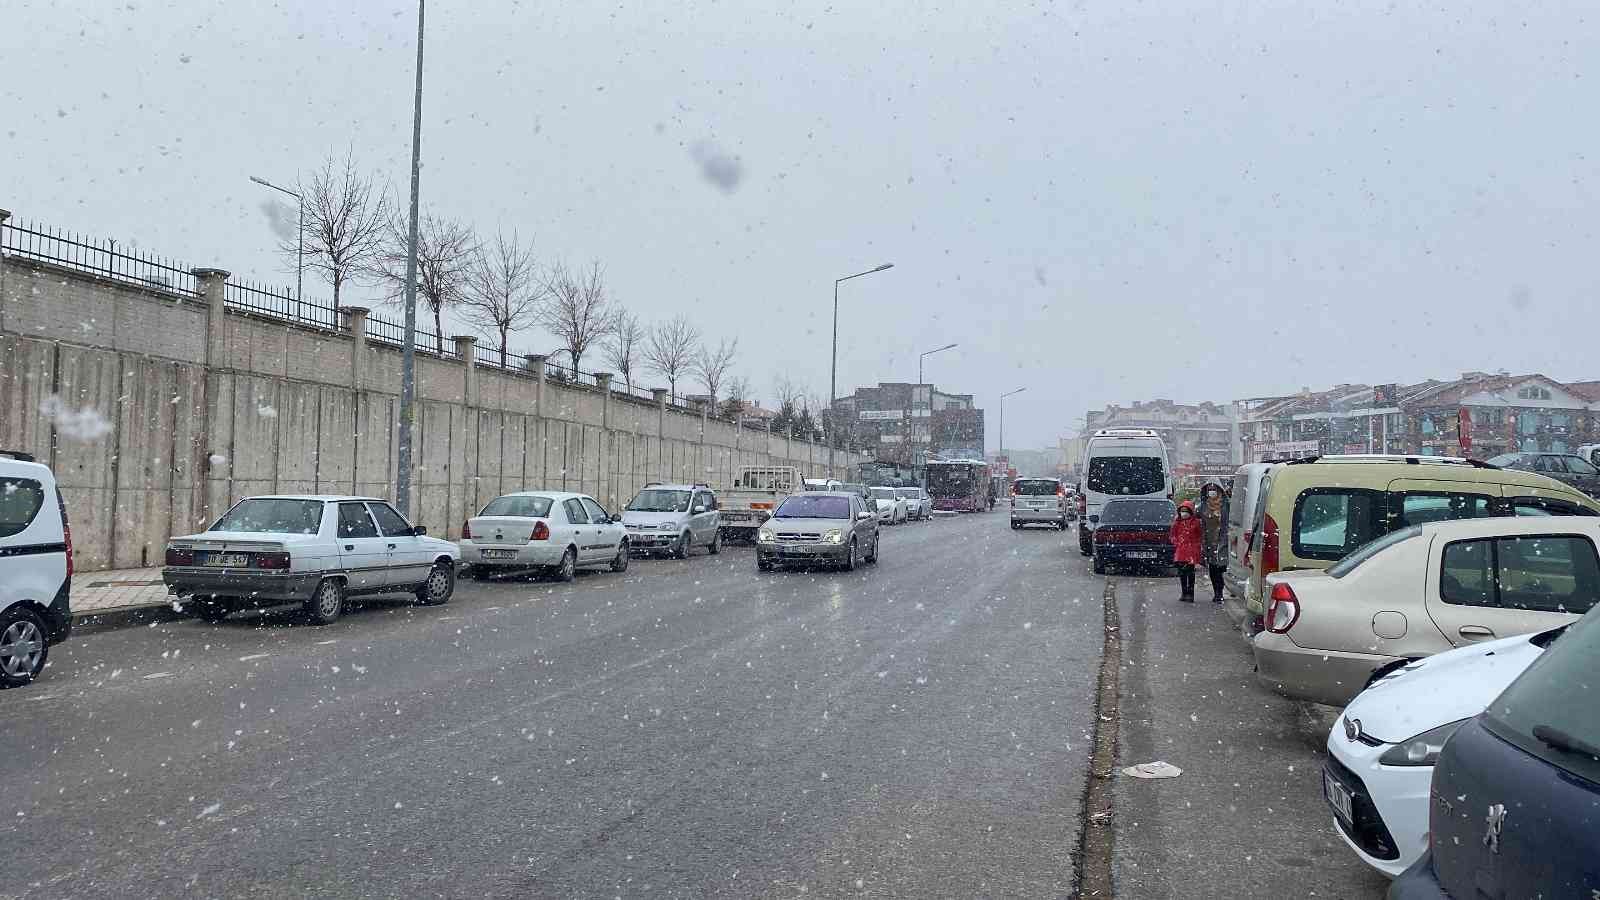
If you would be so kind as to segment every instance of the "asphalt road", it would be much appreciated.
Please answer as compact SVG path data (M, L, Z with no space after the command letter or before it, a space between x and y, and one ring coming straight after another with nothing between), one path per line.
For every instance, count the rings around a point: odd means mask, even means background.
M451 604L437 609L374 601L325 629L270 615L211 625L187 621L85 636L60 646L39 683L0 697L0 896L151 897L1065 896L1071 889L1102 631L1101 580L1088 575L1066 533L1010 530L999 511L887 529L881 564L858 571L757 573L749 547L682 561L638 560L626 574L585 573L576 584L463 582Z

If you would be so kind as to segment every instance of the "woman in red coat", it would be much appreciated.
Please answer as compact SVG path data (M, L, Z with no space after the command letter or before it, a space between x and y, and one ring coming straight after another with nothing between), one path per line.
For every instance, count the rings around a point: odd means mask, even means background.
M1174 548L1174 562L1178 569L1181 592L1180 600L1184 602L1194 602L1196 567L1202 560L1203 525L1195 515L1193 503L1186 500L1179 505L1175 521L1169 531Z

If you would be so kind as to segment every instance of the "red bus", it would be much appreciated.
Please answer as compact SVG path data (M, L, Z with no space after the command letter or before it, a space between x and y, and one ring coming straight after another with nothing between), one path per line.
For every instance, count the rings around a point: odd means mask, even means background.
M994 504L993 484L989 465L981 460L966 459L936 460L929 459L926 464L926 487L933 500L933 509L939 511L981 512L991 509Z

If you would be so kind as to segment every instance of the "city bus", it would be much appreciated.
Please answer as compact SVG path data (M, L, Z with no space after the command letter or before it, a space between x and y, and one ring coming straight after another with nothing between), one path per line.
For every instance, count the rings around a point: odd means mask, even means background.
M971 459L930 460L926 464L926 488L933 501L933 510L938 511L978 512L990 510L994 504L994 489L989 465L981 460Z

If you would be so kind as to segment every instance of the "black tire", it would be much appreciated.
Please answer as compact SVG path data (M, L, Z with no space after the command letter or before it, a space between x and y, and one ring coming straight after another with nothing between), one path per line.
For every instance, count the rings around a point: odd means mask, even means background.
M676 559L687 559L690 554L690 540L688 531L681 533L671 552L672 557Z
M870 553L865 557L864 562L876 565L879 559L881 534L875 534Z
M721 547L721 531L718 529L714 531L712 540L707 547L708 552L712 555L719 555Z
M1016 521L1012 521L1011 526L1012 530L1022 530L1022 524Z
M1080 525L1079 532L1079 546L1080 554L1084 556L1089 556L1093 553L1090 533Z
M1094 574L1101 575L1106 574L1106 565L1097 555L1092 558L1092 570Z
M227 606L214 600L192 599L183 606L185 612L207 623L215 624L224 620L232 610Z
M311 624L322 626L330 624L338 620L344 614L346 593L343 583L336 579L328 578L321 581L312 596L305 601L304 610L307 620Z
M768 572L773 570L773 563L766 558L761 556L758 553L757 560L757 567L759 572Z
M610 563L610 571L619 573L624 572L628 569L631 557L628 543L625 539L619 543L618 553Z
M434 565L423 583L417 587L416 595L419 605L428 606L436 606L446 604L452 597L456 579L454 566L446 562L439 562Z
M856 539L852 536L849 546L846 558L841 567L846 571L855 571L860 565L858 553L859 549Z
M19 604L0 612L0 688L20 687L33 681L45 667L48 655L45 623L35 612Z
M576 562L577 556L575 548L569 547L564 553L560 563L556 567L553 574L556 580L563 582L573 582L576 577Z

